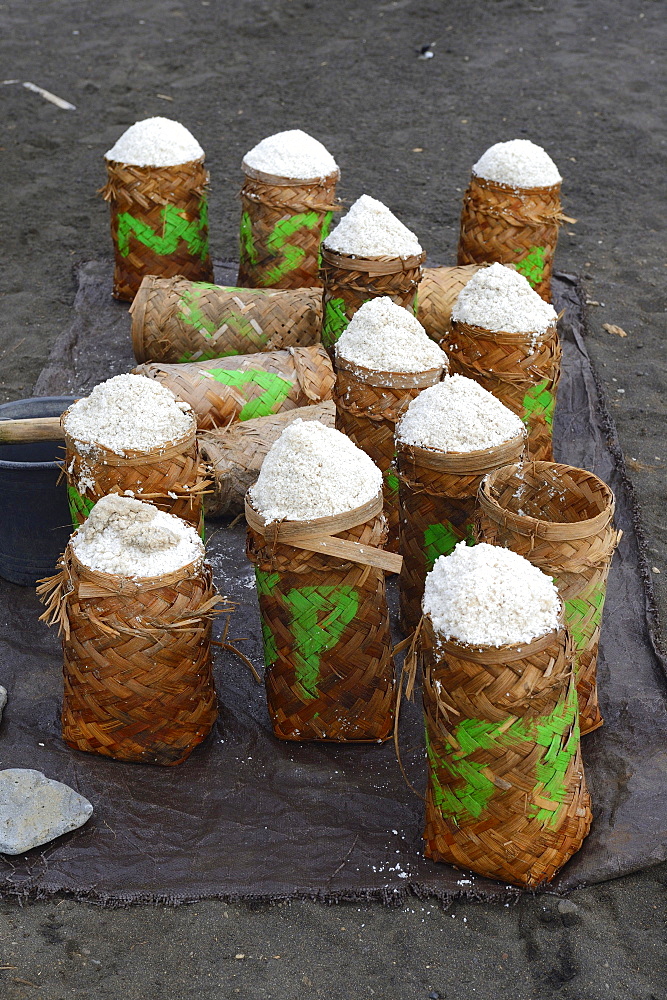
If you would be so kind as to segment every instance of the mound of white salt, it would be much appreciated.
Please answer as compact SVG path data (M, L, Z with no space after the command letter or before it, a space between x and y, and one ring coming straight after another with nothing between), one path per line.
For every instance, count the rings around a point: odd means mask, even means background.
M106 159L137 166L153 167L170 166L186 163L204 157L204 151L197 141L187 128L177 121L158 116L137 122L128 128L105 155Z
M281 177L303 180L329 176L337 171L338 167L333 157L322 143L300 129L293 129L274 134L262 140L247 153L242 161L244 165L259 171Z
M426 578L422 610L430 615L436 632L446 639L454 639L476 646L499 646L505 644L527 643L557 629L561 604L557 589L550 578L522 556L502 547L481 543L471 547L461 541L449 556L440 556Z
M172 572L190 563L199 564L204 556L204 546L195 529L179 518L159 510L155 507L132 498L111 494L100 499L93 508L87 519L71 538L71 545L78 559L85 565L94 570L132 578L156 576Z
M77 441L77 446L82 453L94 450L95 445L101 445L121 456L128 450L147 451L160 447L181 437L193 428L194 418L189 404L178 400L171 391L153 379L141 375L121 374L97 385L88 396L73 404L64 424L66 432Z
M329 249L343 253L363 257L387 256L394 257L407 257L422 254L422 248L415 234L396 218L389 208L381 202L365 194L356 200L347 213L324 241L324 245Z
M560 183L562 179L554 162L542 147L527 139L516 139L506 142L496 143L488 149L473 166L472 171L474 175L516 188L545 187Z
M396 425L396 439L402 443L449 452L469 452L494 447L526 433L521 419L489 392L471 379L456 374L445 378L439 383L425 389L417 395Z
M448 364L446 355L428 336L422 325L410 311L396 304L388 295L371 299L363 304L354 315L336 345L336 355L350 362L375 370L395 372L421 372L440 367L447 369Z
M304 520L334 515L358 507L374 498L381 490L382 474L374 462L345 435L316 421L306 422L298 418L288 426L271 448L263 462L257 482L251 490L253 503L267 521L288 520Z
M460 292L452 310L452 320L464 322L495 332L522 332L541 335L556 323L557 315L553 307L542 299L531 287L527 279L518 272L499 263L478 270Z

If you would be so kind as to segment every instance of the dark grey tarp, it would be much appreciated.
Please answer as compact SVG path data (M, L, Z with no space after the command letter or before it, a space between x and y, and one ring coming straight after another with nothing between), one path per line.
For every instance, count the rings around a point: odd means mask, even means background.
M60 740L61 656L57 635L37 621L41 608L32 591L0 582L0 680L11 694L0 729L1 767L35 767L77 789L95 803L94 817L84 828L23 856L0 859L0 892L40 897L61 891L112 905L134 902L176 902L208 897L247 900L311 897L328 900L373 899L399 903L409 890L438 897L511 895L517 891L421 857L422 802L405 787L391 746L280 743L271 736L263 692L243 666L225 651L217 654L216 673L221 715L212 735L182 766L172 769L122 764L69 750ZM656 863L667 858L667 748L666 678L652 639L653 616L631 493L612 426L600 398L583 341L582 303L575 279L561 274L555 282L556 306L567 310L561 324L564 346L563 376L558 399L556 436L558 459L591 469L613 486L618 498L618 525L625 533L614 562L605 609L599 671L605 726L584 739L584 759L596 817L588 840L551 887L559 891L612 878ZM80 269L73 326L58 342L36 388L39 395L85 392L98 381L132 367L126 307L110 299L110 265L93 261ZM209 551L220 590L239 603L231 629L255 664L261 665L262 653L253 575L244 555L244 527L211 522ZM423 786L425 761L419 705L409 705L401 718L402 757L413 783ZM220 269L219 279L233 281L229 269Z

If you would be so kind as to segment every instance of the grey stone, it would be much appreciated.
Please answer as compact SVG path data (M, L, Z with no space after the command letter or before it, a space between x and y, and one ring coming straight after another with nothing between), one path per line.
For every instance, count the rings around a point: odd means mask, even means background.
M581 915L580 908L572 901L567 899L559 900L558 909L562 920L565 926L571 926L581 922Z
M90 802L66 784L48 778L41 772L33 769L12 768L0 770L0 853L15 855L48 842L83 825L92 815L93 807Z
M7 702L8 695L6 689L0 684L0 721L1 719L3 710Z

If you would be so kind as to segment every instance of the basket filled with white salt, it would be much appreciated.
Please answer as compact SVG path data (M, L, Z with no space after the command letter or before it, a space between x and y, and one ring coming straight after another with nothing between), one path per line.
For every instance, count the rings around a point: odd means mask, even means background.
M476 537L482 541L506 547L520 554L553 579L564 605L564 618L574 642L574 666L582 735L592 731L603 723L598 701L596 667L601 624L610 564L621 534L614 527L614 495L610 488L592 472L565 465L545 462L532 462L519 465L509 465L488 475L480 486L476 519Z
M517 139L492 145L473 166L471 179L463 199L457 264L462 265L498 262L515 265L542 298L551 302L551 279L559 227L564 221L575 222L562 214L560 196L562 178L554 162L543 148L529 140Z
M181 519L132 498L112 495L100 499L84 525L72 535L58 574L37 588L47 609L42 619L61 626L64 660L63 740L72 748L130 762L177 765L209 734L218 714L212 672L211 649L211 621L221 600L213 585L210 567L204 561L204 547L196 531Z
M309 347L292 347L282 350L227 357L223 359L178 364L147 363L136 367L135 373L156 380L168 389L179 399L188 403L194 412L200 431L223 427L233 421L244 421L326 401L331 399L335 377L329 356L321 345Z
M450 330L451 313L457 298L461 291L476 272L485 265L425 267L419 284L417 318L424 328L429 337L438 344Z
M396 445L399 486L400 530L399 552L403 557L399 586L401 626L407 634L419 623L425 578L439 557L450 553L461 539L473 545L473 526L477 492L483 477L489 472L522 458L526 442L526 432L521 420L493 396L473 381L458 375L445 377L439 384L423 390L410 404L396 426Z
M385 585L385 572L400 569L400 556L383 551L387 530L382 508L382 475L371 459L344 435L321 424L296 420L286 429L265 458L257 482L246 498L247 554L255 569L262 625L268 710L276 737L286 740L326 740L340 742L382 742L391 736L396 692Z
M334 194L340 173L335 160L323 144L299 128L272 135L262 140L245 155L242 164L245 179L240 195L242 206L238 284L247 287L299 288L320 285L318 274L319 249L321 241L329 232L334 212L341 209Z
M213 268L209 253L207 192L209 175L204 165L204 151L189 130L178 122L161 117L152 117L131 125L105 155L108 179L101 192L111 209L111 232L115 253L113 296L130 302L138 290L143 277L151 273L165 278L178 275L197 281L213 281Z
M426 856L511 884L533 888L552 879L559 868L583 845L592 817L581 757L577 697L573 679L571 640L563 624L560 598L552 580L520 555L502 548L481 543L471 548L460 542L451 555L439 558L426 580L420 637L428 771L424 840Z
M459 294L451 314L451 329L441 343L449 358L452 371L473 379L492 393L523 420L528 430L528 453L533 460L552 461L552 428L561 361L561 347L557 331L557 316L555 310L532 290L525 278L513 269L497 263L477 272Z
M426 256L416 236L382 203L366 195L361 195L322 244L320 271L324 288L322 342L332 354L334 346L354 314L365 301L375 297L388 296L399 305L417 313L417 290Z
M202 529L202 494L207 485L201 473L196 432L198 423L189 405L177 399L171 391L153 380L135 374L121 374L97 385L88 396L76 402L66 410L61 419L66 445L65 469L72 522L75 528L84 521L99 499L111 493L133 496L183 519L198 528Z
M395 455L394 433L396 421L402 411L421 390L438 382L448 370L447 358L443 351L429 339L424 329L412 313L384 296L369 300L356 312L335 346L336 383L334 396L337 412L337 426L371 457L383 473L383 487L385 510L389 525L388 549L395 551L398 545L398 482L393 464Z
M293 346L310 346L320 342L322 294L319 288L284 289L252 289L218 286L205 282L194 282L182 277L165 278L147 275L143 280L131 307L133 350L138 362L188 363L264 351L280 350Z

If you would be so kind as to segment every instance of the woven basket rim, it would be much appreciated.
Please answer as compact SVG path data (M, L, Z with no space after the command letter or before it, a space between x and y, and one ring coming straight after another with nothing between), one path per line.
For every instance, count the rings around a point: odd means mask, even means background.
M426 259L426 251L422 251L420 255L410 255L405 257L384 255L376 256L363 256L345 253L331 249L323 242L320 248L322 259L328 263L346 270L365 270L371 273L377 269L377 273L395 273L416 268L422 265Z
M535 340L535 344L540 343L557 335L557 324L555 320L542 334L532 331L511 332L507 331L495 331L460 320L455 319L452 317L450 321L451 329L450 337L460 328L464 328L470 331L479 339L485 339L500 342L520 343Z
M445 471L460 472L467 472L483 471L482 467L489 468L484 458L491 459L495 457L503 459L500 469L509 464L504 459L510 455L525 447L527 439L527 432L525 427L522 432L509 440L493 447L466 452L447 452L433 448L425 448L402 441L397 434L395 440L397 450L428 468ZM489 472L495 472L499 468L495 466Z
M520 643L509 643L498 646L474 646L454 638L445 639L435 628L430 614L425 612L422 617L423 625L430 629L434 640L436 641L439 652L450 653L460 658L483 664L510 662L524 658L547 648L552 644L568 638L567 628L563 620L563 603L559 597L560 610L558 627L528 642Z
M526 193L545 194L555 194L560 192L562 187L562 180L553 185L539 186L530 187L506 185L506 184L488 179L474 173L474 170L471 174L471 182L479 183L480 187L494 188L503 192L514 194Z
M143 166L112 159L105 156L105 163L110 170L123 169L128 169L145 173L147 176L154 173L160 173L166 171L178 169L188 165L196 166L203 165L205 161L205 154L200 157L193 159L182 161L181 163L161 166Z
M66 445L84 460L89 454L81 451L77 446L78 443L93 447L96 451L95 455L91 456L94 463L102 460L106 465L119 466L138 464L144 464L159 458L163 458L173 451L179 451L196 441L197 429L197 419L193 409L183 412L191 417L191 428L178 437L147 451L127 449L122 457L100 443L83 441L72 436L65 430L65 420L74 404L72 404L61 416L60 420Z
M172 585L178 581L198 576L210 568L203 554L200 560L192 561L168 573L157 576L148 576L126 577L92 569L80 560L71 544L71 539L65 550L63 561L72 561L80 578L87 578L93 582L102 580L102 589L115 593L130 593L138 591L152 590Z
M258 170L247 165L243 159L241 166L243 173L249 178L274 186L297 187L307 186L320 187L332 181L338 181L341 175L340 168L337 167L334 171L324 174L309 178L296 178L273 174Z
M289 535L303 537L333 534L356 527L383 512L383 496L381 490L370 500L364 504L338 514L313 519L301 520L285 519L281 521L267 522L254 504L251 495L252 486L245 495L246 519L250 527L262 535L275 531L276 536L281 535L280 541L289 544Z
M388 371L379 369L371 369L338 355L338 341L335 346L336 362L337 369L353 375L360 381L370 385L382 387L407 388L416 388L427 387L438 383L448 371L448 362L445 358L443 365L438 367L415 372Z
M478 503L485 514L495 521L512 527L519 534L541 538L545 540L557 541L581 539L598 533L610 524L614 516L615 502L613 491L605 482L589 470L554 462L530 462L512 463L489 473L479 486ZM595 482L596 486L608 501L606 508L593 517L572 521L558 522L516 513L502 506L491 493L497 479L504 474L508 477L516 474L516 469L530 467L537 473L552 471L557 474L562 471L572 478L586 479Z

